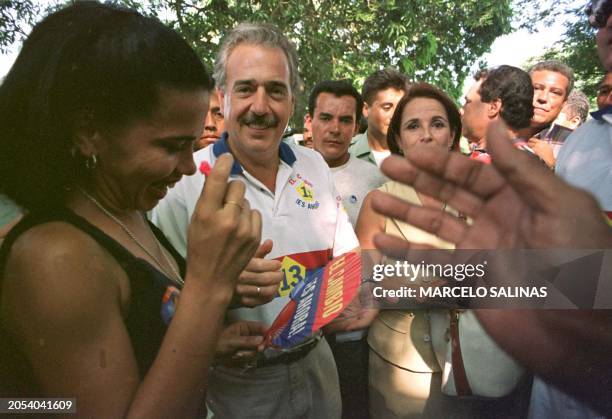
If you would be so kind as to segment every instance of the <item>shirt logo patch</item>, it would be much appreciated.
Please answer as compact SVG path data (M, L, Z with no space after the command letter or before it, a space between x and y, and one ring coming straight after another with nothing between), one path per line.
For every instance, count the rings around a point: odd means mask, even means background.
M305 179L299 174L295 174L297 176L289 178L288 183L294 188L298 195L298 198L296 198L295 203L297 206L311 210L316 210L320 206L320 202L315 199L314 187L312 183Z
M295 188L298 193L303 199L303 200L307 202L311 202L314 201L314 196L312 187L308 184L301 180Z

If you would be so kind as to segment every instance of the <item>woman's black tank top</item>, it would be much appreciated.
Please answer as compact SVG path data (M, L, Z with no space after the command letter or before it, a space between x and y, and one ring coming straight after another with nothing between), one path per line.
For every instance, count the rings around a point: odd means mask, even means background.
M116 241L83 218L66 208L56 210L29 214L8 234L0 249L0 302L4 275L4 269L12 245L21 234L32 227L46 223L60 221L73 225L93 238L114 257L128 275L130 286L130 302L125 322L131 341L141 378L145 375L153 362L161 345L176 299L180 287L148 262L143 259L136 257ZM31 367L19 348L18 341L5 330L4 319L0 319L0 395L37 393L37 389L33 379ZM181 277L185 276L185 260L176 251L157 227L149 223L155 235L162 245L173 255L179 266Z

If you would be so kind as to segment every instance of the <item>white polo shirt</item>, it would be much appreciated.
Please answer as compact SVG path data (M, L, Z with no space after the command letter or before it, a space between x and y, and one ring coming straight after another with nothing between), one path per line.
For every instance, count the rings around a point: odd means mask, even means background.
M260 321L269 326L288 301L289 292L304 277L306 270L320 267L332 258L358 247L358 242L347 215L342 207L341 198L335 189L331 172L320 154L307 148L281 142L279 150L280 161L274 193L235 162L229 180L242 180L246 186L245 196L252 208L260 211L262 215L262 240L271 239L274 247L267 258L281 260L285 277L279 288L279 296L269 303L252 309L244 308L229 311L228 315L233 321L238 319ZM205 175L199 171L195 175L183 177L153 211L152 220L164 233L173 245L182 255L186 255L188 225L205 181ZM218 142L194 153L197 168L206 162L212 167L218 156L229 151L226 133Z

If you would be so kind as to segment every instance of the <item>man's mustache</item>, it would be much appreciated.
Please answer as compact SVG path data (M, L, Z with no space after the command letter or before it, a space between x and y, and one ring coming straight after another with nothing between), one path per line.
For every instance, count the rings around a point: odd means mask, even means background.
M239 118L239 123L242 125L256 126L256 127L264 129L278 126L279 120L272 114L268 114L258 115L252 112L249 112Z

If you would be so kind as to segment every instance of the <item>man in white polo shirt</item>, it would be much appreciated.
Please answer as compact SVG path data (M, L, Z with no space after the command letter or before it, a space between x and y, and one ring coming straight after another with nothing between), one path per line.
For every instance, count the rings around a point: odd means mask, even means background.
M266 259L279 259L284 275L278 290L278 297L268 303L252 308L240 308L228 311L228 318L259 321L268 326L288 301L288 294L295 285L305 277L306 270L322 266L332 257L356 248L358 243L334 186L330 170L320 154L303 147L282 143L281 136L294 109L295 93L299 84L296 55L293 46L275 27L259 24L241 24L231 31L223 43L216 61L214 73L224 107L226 132L218 142L197 152L194 157L201 172L179 181L155 210L153 219L178 249L185 250L187 226L210 167L222 153L231 152L236 160L230 179L244 182L248 203L262 213L262 238L273 242ZM341 409L336 368L329 346L318 336L313 336L306 344L276 358L260 361L255 368L248 369L217 366L210 371L207 399L208 412L216 417L307 418L339 418ZM258 294L262 288L247 282L238 285Z

